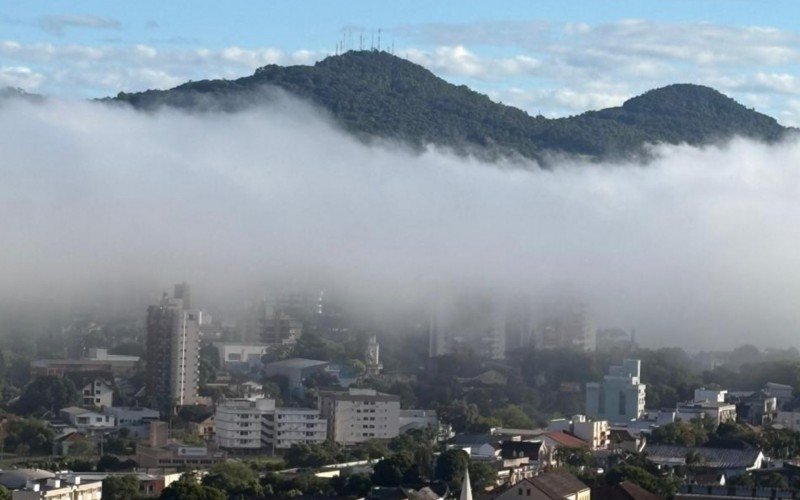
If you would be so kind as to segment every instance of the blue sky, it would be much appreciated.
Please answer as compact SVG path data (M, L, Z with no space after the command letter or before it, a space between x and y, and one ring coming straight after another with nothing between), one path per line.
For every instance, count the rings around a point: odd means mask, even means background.
M366 1L195 1L189 2L141 0L137 2L34 0L18 1L0 0L0 84L65 97L93 97L146 89L171 87L189 79L230 78L246 75L262 64L309 64L332 53L344 33L351 33L352 47L357 47L360 34L368 40L381 28L384 48L394 43L395 52L425 66L451 82L464 83L501 101L552 117L615 105L649 88L680 81L708 84L789 124L800 124L800 37L796 24L800 10L797 1L731 0L589 0L478 2L410 1L386 2Z

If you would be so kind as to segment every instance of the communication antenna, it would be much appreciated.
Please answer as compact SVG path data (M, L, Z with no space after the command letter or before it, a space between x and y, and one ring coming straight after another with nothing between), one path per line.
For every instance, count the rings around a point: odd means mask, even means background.
M371 33L371 39L370 50L374 50L375 47L374 42L375 35L374 30Z
M359 38L359 51L363 51L363 33L360 33Z
M380 53L381 47L381 29L378 29L378 40L377 49Z

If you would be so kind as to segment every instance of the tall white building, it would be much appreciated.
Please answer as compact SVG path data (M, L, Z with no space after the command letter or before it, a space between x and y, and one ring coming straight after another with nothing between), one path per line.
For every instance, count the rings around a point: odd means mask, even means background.
M231 400L220 403L217 407L214 420L214 431L216 443L223 449L241 453L266 451L273 452L277 449L288 449L294 444L308 444L325 442L327 435L327 427L325 419L321 418L319 410L310 408L277 408L274 400L263 398L254 401L244 400Z
M323 417L327 419L328 439L340 444L347 445L357 444L373 439L387 439L395 437L399 434L400 396L380 393L372 389L359 389L351 388L346 392L320 391L318 398L318 406Z
M625 422L637 419L644 413L645 405L645 392L646 386L640 382L641 360L625 359L622 365L610 367L608 375L604 376L604 382L586 384L586 404L587 414L595 420L607 420L612 423Z
M198 399L199 376L200 338L201 311L186 309L181 299L171 299L165 294L160 304L148 307L147 318L146 353L146 374L145 381L146 393L152 405L163 411L169 411L173 406L194 405Z

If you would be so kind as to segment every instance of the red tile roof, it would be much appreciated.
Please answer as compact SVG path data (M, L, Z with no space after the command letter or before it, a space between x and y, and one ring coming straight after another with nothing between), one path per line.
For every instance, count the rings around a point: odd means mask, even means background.
M589 448L589 444L585 441L563 431L553 431L545 434L545 436L554 441L561 446L569 448Z

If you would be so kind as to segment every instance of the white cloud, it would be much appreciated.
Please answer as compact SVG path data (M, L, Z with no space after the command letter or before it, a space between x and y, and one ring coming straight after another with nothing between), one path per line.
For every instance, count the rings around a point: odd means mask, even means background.
M44 76L35 72L29 68L24 66L6 67L0 66L0 88L7 87L19 88L27 90L34 90L38 88L44 80Z
M90 15L77 15L59 14L41 16L38 20L38 25L45 31L51 34L62 36L66 30L71 28L86 29L116 30L122 27L121 23L115 19Z
M521 170L517 164L490 165L434 150L419 155L393 147L367 147L298 104L238 114L139 113L127 108L55 100L40 106L12 102L0 109L0 176L15 182L0 183L0 231L5 239L0 251L0 305L22 298L40 302L53 295L76 299L105 288L97 282L146 283L157 297L158 288L187 278L200 292L241 305L242 289L283 273L334 277L369 300L401 301L446 285L537 292L563 283L583 293L598 325L635 327L643 342L702 348L754 339L772 346L793 340L800 317L795 299L800 293L800 260L796 222L800 216L800 144L793 142L771 146L737 140L723 147L664 147L651 165L564 163L551 170Z
M47 76L47 85L41 90L58 95L80 95L93 97L115 94L120 91L139 91L154 88L168 88L190 80L221 78L236 78L250 74L257 68L269 64L307 64L326 56L323 52L303 51L288 53L276 48L247 49L233 46L218 50L200 48L182 49L162 49L143 44L91 46L71 44L38 43L26 44L11 40L0 41L0 57L22 63Z

